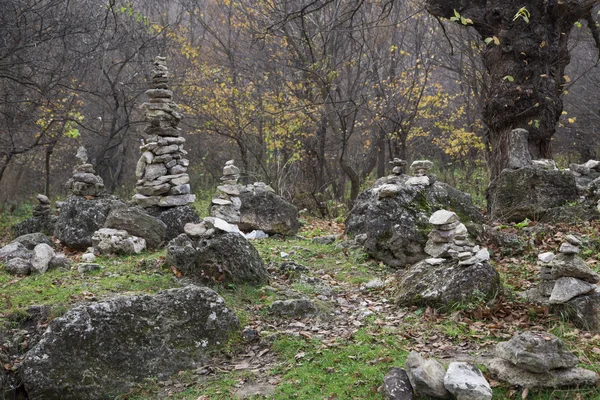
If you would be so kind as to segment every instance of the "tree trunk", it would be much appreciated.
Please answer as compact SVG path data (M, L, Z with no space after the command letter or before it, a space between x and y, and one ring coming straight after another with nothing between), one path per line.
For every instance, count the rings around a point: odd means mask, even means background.
M427 0L427 7L430 13L438 17L451 18L455 16L455 10L464 19L467 26L473 26L487 43L482 53L483 61L490 78L490 88L484 103L483 120L489 130L489 139L492 151L489 161L492 180L507 166L509 148L506 137L512 129L521 128L529 130L529 147L532 158L552 158L551 138L563 109L562 94L565 81L564 71L570 60L567 45L570 32L575 22L588 16L591 10L600 0L587 0L558 2L554 0L495 0L467 2L462 0Z

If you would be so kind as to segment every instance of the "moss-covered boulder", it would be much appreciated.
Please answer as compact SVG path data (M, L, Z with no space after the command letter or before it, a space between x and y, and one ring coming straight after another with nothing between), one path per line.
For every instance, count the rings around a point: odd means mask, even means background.
M469 229L472 235L479 231L478 227L483 221L483 216L480 210L474 205L470 196L444 183L438 182L427 185L410 184L411 177L406 175L392 175L378 180L374 186L359 195L346 221L346 233L353 237L361 237L365 251L372 257L382 261L391 267L403 267L417 262L427 257L424 251L427 235L433 229L428 219L434 212L443 209L454 211Z
M235 314L226 307L223 299L211 289L191 285L183 288L166 290L156 295L123 296L106 301L83 305L73 308L63 316L52 321L41 339L26 355L21 368L21 374L29 400L109 399L124 394L134 385L148 378L166 379L178 371L193 368L205 358L206 352L224 345L231 332L239 328L239 322Z

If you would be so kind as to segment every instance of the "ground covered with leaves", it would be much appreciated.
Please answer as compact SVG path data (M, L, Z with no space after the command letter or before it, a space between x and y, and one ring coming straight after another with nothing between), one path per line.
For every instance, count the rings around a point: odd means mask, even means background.
M600 372L600 334L581 331L541 307L524 302L518 293L537 283L539 268L536 264L537 253L557 250L565 234L574 233L585 239L582 255L595 270L600 260L599 222L574 226L553 226L524 223L493 228L516 238L511 247L498 247L488 242L494 264L501 274L506 290L490 302L478 301L445 310L426 308L399 308L393 302L397 272L368 257L362 251L343 248L339 240L330 245L314 244L312 237L344 233L342 224L320 220L308 220L297 238L289 239L272 238L253 242L268 266L272 278L268 287L214 285L240 319L245 333L232 339L225 349L211 356L211 361L194 371L182 371L166 381L149 380L123 395L121 399L151 399L164 398L200 400L241 398L298 399L382 399L379 388L386 373L394 366L402 366L411 349L437 358L444 363L459 360L471 361L480 366L492 385L497 399L600 399L600 389L539 391L507 387L487 374L483 362L492 355L493 345L522 330L549 331L564 340L567 347L579 357L582 366ZM46 274L15 278L0 269L0 325L4 335L21 335L20 351L26 351L50 320L62 314L75 303L96 300L119 294L152 292L193 282L164 261L164 252L133 257L99 258L102 270L88 274L80 274L76 271L50 271ZM267 312L272 301L301 297L310 298L317 306L321 315L311 318L299 319L276 317ZM19 368L19 359L4 361L2 367L8 370ZM305 268L280 268L291 263ZM32 317L33 305L40 315Z

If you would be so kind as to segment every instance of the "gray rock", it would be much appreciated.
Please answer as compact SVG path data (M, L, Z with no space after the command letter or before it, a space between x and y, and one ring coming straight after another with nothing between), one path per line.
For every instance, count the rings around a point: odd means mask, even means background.
M585 262L575 255L559 254L550 262L552 279L557 279L563 277L573 277L592 283L596 283L600 282L600 275L591 269Z
M432 169L434 165L432 161L428 160L414 160L410 166L411 171L416 171L422 169L427 170Z
M237 166L233 165L226 165L223 170L223 175L227 176L228 175L236 175L240 174L240 170Z
M240 193L241 206L239 210L240 216L239 228L244 231L261 230L271 235L275 234L279 234L287 236L292 236L296 234L300 226L298 219L298 213L297 208L279 196L269 191L260 191L256 190Z
M93 251L93 247L91 251L88 248L88 252L82 254L81 259L82 261L87 263L91 263L95 262L96 258L96 256Z
M18 275L28 275L31 271L31 260L25 259L18 257L14 257L16 258L12 258L5 262L6 271L11 274Z
M487 365L488 369L498 379L512 385L527 388L552 388L571 387L594 386L598 380L598 373L582 368L562 368L549 370L545 373L535 373L524 370L505 360L497 358L490 361Z
M171 189L171 185L168 183L163 183L163 184L151 186L136 186L136 192L144 196L157 196L162 195L168 193Z
M509 135L509 158L507 167L511 169L517 169L526 167L530 167L533 163L529 149L528 141L529 133L527 130L518 128L511 131Z
M229 233L234 233L241 234L240 230L236 225L228 223L228 222L222 219L214 217L206 217L204 220L205 226L209 229L214 229L222 232Z
M600 292L597 290L590 294L576 297L563 304L555 305L551 305L551 311L555 314L563 316L574 324L578 328L594 332L600 332Z
M176 144L172 144L174 145L163 146L159 146L154 152L156 155L160 155L175 152L179 150L179 146ZM165 169L165 172L161 175L165 175L167 171Z
M445 210L439 210L434 212L429 219L429 223L436 225L442 225L454 223L459 221L458 216L453 212Z
M146 295L117 297L107 301L78 306L52 321L39 343L26 354L21 370L25 388L31 400L61 399L66 400L87 399L91 400L113 398L129 391L132 387L148 378L166 379L176 372L193 368L204 360L206 353L223 345L231 333L239 328L238 318L225 305L224 300L212 290L195 286L188 286L183 288L166 290L154 296Z
M240 189L238 185L222 185L217 187L218 190L230 196L239 196L240 192Z
M412 386L405 370L400 368L394 367L384 378L382 390L383 395L386 400L413 400L414 398Z
M574 176L569 171L553 171L543 170L531 167L503 170L498 177L491 182L488 191L488 211L491 218L496 219L501 219L513 222L519 222L527 218L534 220L541 220L550 208L561 207L566 203L576 201L579 197Z
M53 242L49 237L44 234L40 232L33 233L27 234L20 236L13 240L13 242L18 242L24 245L28 250L33 250L35 246L39 244L44 243L52 247L54 246Z
M188 223L200 223L201 220L196 209L188 205L167 208L166 209L157 207L156 208L148 209L147 212L156 217L166 225L165 241L169 241L181 234L184 233L184 226Z
M593 284L571 277L562 277L557 279L553 288L549 301L552 304L557 304L564 303L577 296L591 292L595 290L597 286Z
M383 184L385 185L381 185L378 189L378 192L379 198L383 198L392 197L396 196L397 194L400 190L399 186L394 184Z
M385 287L385 282L378 278L376 278L371 280L362 286L361 285L361 290L381 289L381 288Z
M578 254L580 250L579 251L579 247L572 244L568 242L564 242L566 243L562 243L560 247L559 252L563 254Z
M205 234L207 230L207 229L204 223L187 223L184 227L184 233L193 238L196 238L201 236Z
M407 185L417 186L421 186L425 187L430 185L431 183L429 177L425 175L421 176L410 177L406 182Z
M443 365L433 358L426 360L417 352L411 351L405 362L405 368L411 384L413 388L418 395L424 395L439 398L449 398L450 394L444 386L444 378L446 371Z
M235 233L216 233L210 237L202 237L196 241L192 241L187 235L183 234L172 240L167 247L167 261L174 265L185 275L197 277L210 282L263 284L268 281L268 274L261 258L257 251L245 237Z
M452 362L448 367L444 380L444 385L448 391L454 395L457 400L491 400L493 396L493 392L489 384L479 369L470 363L462 362Z
M532 163L535 168L538 168L548 170L558 170L558 169L554 160L548 159L535 159L537 160L532 160Z
M291 299L289 300L282 300L274 301L269 307L269 313L279 316L284 317L302 318L314 316L318 314L318 310L312 301L305 299Z
M233 203L229 200L227 200L219 198L213 198L212 200L212 204L224 206L225 205L232 205Z
M398 268L413 264L428 257L424 250L427 239L427 233L432 229L428 219L436 210L452 208L465 221L469 220L478 224L483 222L483 217L478 208L473 205L470 196L455 189L443 183L437 182L430 186L422 188L405 184L408 177L392 175L378 180L372 188L365 191L358 196L346 221L346 233L350 236L366 235L366 239L363 243L364 250L372 257L390 266ZM396 184L401 188L398 195L392 198L378 199L377 188L384 184Z
M146 241L142 238L130 235L127 231L110 228L102 228L95 232L92 238L92 243L95 249L101 254L111 254L132 255L140 253L146 249Z
M43 274L48 270L49 263L55 255L54 249L45 243L40 244L36 245L33 251L33 256L31 262L32 272L35 272Z
M552 334L543 332L523 332L514 336L509 341L498 343L496 347L497 356L502 359L508 361L522 369L526 370L533 373L545 373L553 369L574 367L578 362L577 357L571 352L565 349L562 341Z
M329 235L325 236L315 237L312 240L313 243L315 243L323 245L327 245L332 244L338 239L338 235Z
M581 246L582 244L581 240L575 236L571 234L570 234L565 237L565 238L571 245L576 246Z
M89 200L80 196L70 196L61 210L61 212L55 227L54 236L68 247L80 250L84 250L92 245L91 239L94 232L103 227L107 217L111 209L116 206L123 206L123 203L110 197L97 198Z
M152 181L162 176L167 175L167 168L161 163L156 163L154 164L146 165L145 170L145 172L143 176L145 180L150 181Z
M26 260L30 260L33 256L33 251L29 250L22 244L18 242L13 242L0 249L0 261L8 261L14 258L21 258Z
M14 236L17 237L33 233L40 232L48 236L52 236L54 231L56 222L58 218L57 216L47 215L42 216L34 217L29 218L14 226L13 229Z
M104 224L104 227L127 231L130 235L139 237L144 239L148 248L153 249L158 248L164 241L166 234L166 225L161 221L148 213L143 209L139 207L116 207L111 210Z
M161 198L160 196L146 196L138 193L133 196L133 200L138 206L146 208L150 207L157 206Z
M72 261L63 254L56 254L50 261L48 265L48 270L55 269L67 270L71 269L72 265Z
M448 260L443 263L432 265L426 261L422 261L409 267L401 273L397 286L395 300L400 306L419 305L429 305L437 307L449 306L459 303L467 303L473 300L480 300L482 296L487 299L492 298L502 289L498 272L487 261L465 266L458 266L457 261Z
M169 192L170 195L175 195L188 194L191 192L191 188L189 184L183 184L185 185L180 185L172 187Z

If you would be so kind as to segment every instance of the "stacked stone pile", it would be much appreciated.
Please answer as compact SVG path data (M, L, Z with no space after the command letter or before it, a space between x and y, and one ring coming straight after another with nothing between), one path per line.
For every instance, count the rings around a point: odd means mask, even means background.
M142 105L145 111L145 118L150 124L144 131L147 136L146 143L141 146L142 155L139 160L136 169L137 180L134 201L142 207L150 207L154 206L165 207L183 206L194 202L196 196L191 193L187 171L189 160L185 158L187 153L184 149L185 138L181 137L181 131L177 126L182 117L179 106L172 101L173 92L169 90L168 81L169 76L164 57L155 57L151 88L146 93L150 100Z
M600 281L600 275L591 269L578 255L581 241L573 235L566 235L565 242L561 244L558 256L550 252L538 254L538 263L541 267L540 276L540 281L537 287L524 294L528 299L539 303L551 305L551 311L568 318L580 328L596 331L600 331L600 290L596 284Z
M38 194L36 197L37 201L38 199L38 204L36 206L33 210L33 216L36 217L45 217L50 216L51 212L51 206L50 201L47 196L46 196L42 194Z
M88 155L86 150L84 147L80 147L76 154L77 164L73 169L73 176L67 181L65 185L68 191L77 196L99 196L105 193L103 180L100 176L96 175L93 165L88 162Z
M410 185L429 186L435 182L433 175L429 175L428 172L433 166L433 162L426 160L416 160L411 164L410 169L413 174L413 177L409 178L406 183Z
M501 342L496 347L496 358L490 361L488 365L490 372L496 376L499 380L507 382L512 385L527 388L558 388L568 386L593 386L598 380L598 376L595 372L582 368L575 367L579 361L573 353L565 349L562 341L554 335L543 332L524 332L516 335L507 342Z
M236 224L240 222L240 215L241 201L239 195L242 188L237 182L240 176L240 169L234 165L234 160L230 160L226 162L221 179L223 184L217 187L217 192L215 196L212 200L212 204L210 214L214 217L220 218L232 224Z
M482 248L469 240L466 226L460 222L457 215L453 212L445 210L438 210L430 217L429 222L436 227L428 236L428 240L425 246L425 252L432 257L424 261L432 265L438 264L448 259L458 260L458 265L470 265L489 260L489 253L486 248Z
M395 175L400 175L404 174L404 169L407 164L407 162L398 158L394 158L393 160L389 162L389 163L393 165L392 174Z

